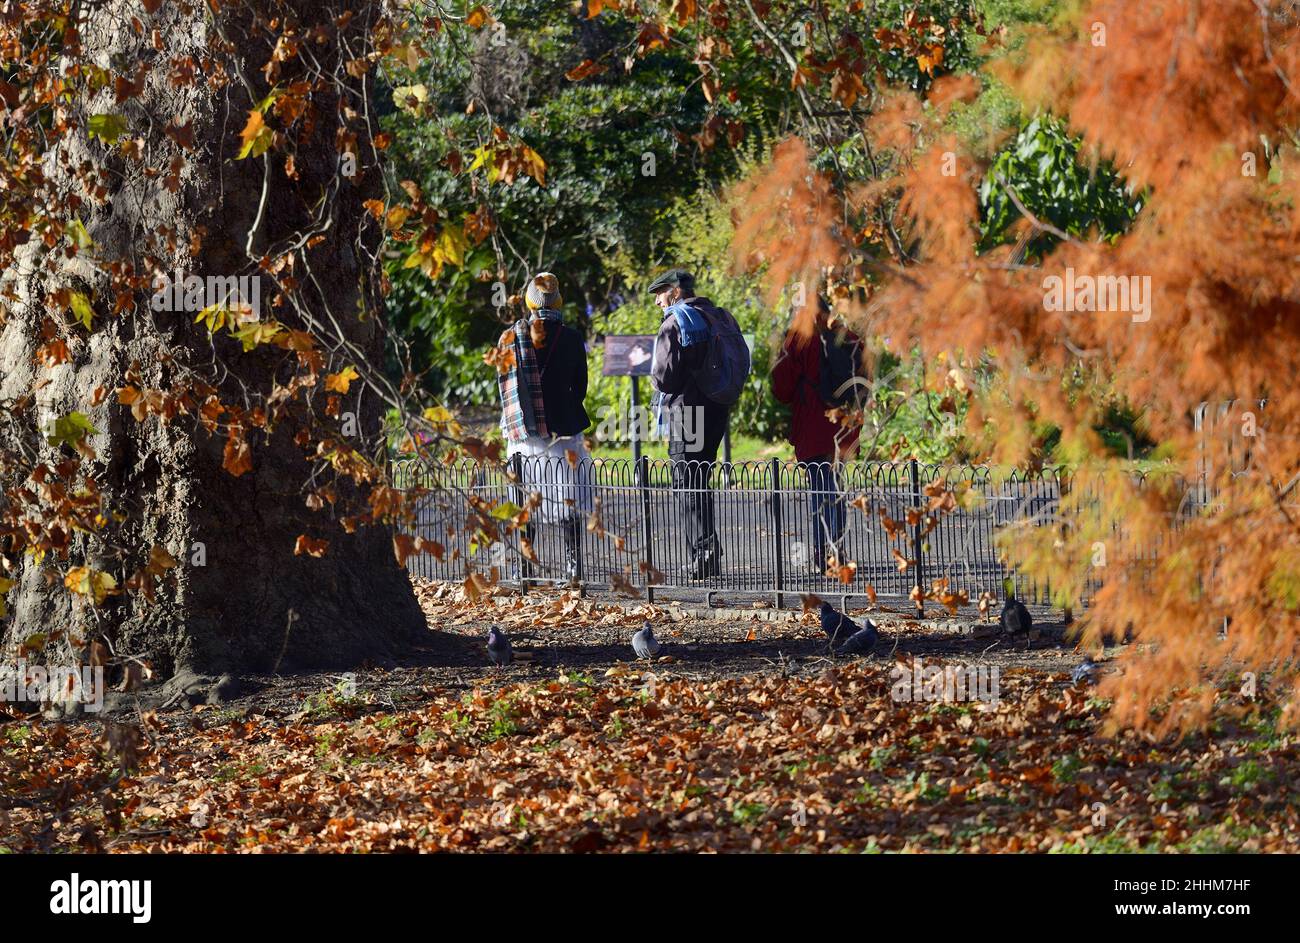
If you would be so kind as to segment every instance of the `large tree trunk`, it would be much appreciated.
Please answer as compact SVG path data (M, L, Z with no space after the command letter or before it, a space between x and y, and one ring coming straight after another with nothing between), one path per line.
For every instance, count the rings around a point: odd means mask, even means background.
M225 400L255 403L294 373L290 352L273 348L245 352L224 334L215 339L193 314L150 311L150 269L223 276L258 272L245 250L250 230L254 256L281 254L322 210L330 222L318 241L296 253L302 303L316 320L338 323L355 359L382 364L383 339L374 317L358 318L362 302L373 313L380 305L371 259L378 238L361 202L381 195L369 137L355 113L365 113L370 80L349 75L342 64L359 56L375 5L364 0L275 0L246 4L224 2L216 19L201 1L191 13L164 1L151 16L136 0L110 0L90 12L81 32L89 59L133 80L145 69L140 95L117 103L111 87L78 104L81 115L117 113L129 121L125 137L143 140L143 159L130 158L81 132L65 135L45 168L51 179L71 185L83 160L103 166L107 199L85 201L79 213L101 259L129 259L141 281L134 310L113 315L107 277L81 257L71 259L33 239L4 278L11 297L0 334L0 402L32 394L36 404L21 415L27 436L50 464L73 453L67 446L51 447L41 435L50 419L76 410L88 415L99 433L87 439L98 457L84 466L97 478L112 510L125 515L110 542L76 535L68 557L23 555L2 648L10 659L24 638L53 631L69 656L82 657L93 638L104 636L116 652L146 655L163 675L184 669L206 672L345 665L390 658L418 638L425 625L405 572L394 559L390 529L365 525L349 536L325 512L308 510L306 483L313 469L295 435L306 422L307 405L251 439L253 469L237 477L223 469L224 436L207 434L190 417L135 419L114 393L126 385L166 389L197 373ZM271 88L263 71L275 43L264 24L284 16L330 80L313 89L314 127L291 136L296 181L287 176L283 140L264 157L236 160L249 111ZM157 545L178 560L152 601L137 593L118 593L97 606L63 588L67 568L86 564L113 574L120 585L146 562ZM53 369L38 361L49 293L63 287L78 288L94 298L95 326L89 334L64 315L56 316L72 357ZM372 390L354 382L341 408L356 415L358 434L350 441L375 459L382 407ZM358 175L341 178L338 133L342 125L357 137ZM287 306L269 312L271 280L263 278L263 315L303 330L308 319ZM331 545L322 558L294 554L300 533L326 538ZM288 59L274 78L281 86L307 77L298 59ZM192 128L193 149L183 148L163 130L171 123ZM193 83L178 85L172 74L191 55L197 71ZM364 499L364 490L340 486L340 501ZM333 24L344 8L356 14L342 31ZM312 27L322 27L327 42L308 40ZM138 363L139 380L127 380L132 363Z

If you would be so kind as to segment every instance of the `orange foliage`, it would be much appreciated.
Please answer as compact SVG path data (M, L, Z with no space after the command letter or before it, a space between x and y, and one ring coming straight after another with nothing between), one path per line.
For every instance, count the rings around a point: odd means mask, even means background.
M915 345L972 375L982 358L992 358L997 379L976 389L970 416L994 433L983 449L992 462L1032 462L1031 416L1062 428L1059 456L1076 469L1059 526L1014 530L1004 545L1010 561L1050 581L1058 604L1078 603L1086 578L1104 582L1083 616L1085 646L1131 625L1138 643L1123 649L1124 672L1111 675L1101 692L1115 699L1111 723L1167 733L1201 726L1217 710L1249 707L1235 678L1252 671L1293 725L1300 719L1300 498L1300 266L1300 183L1292 134L1300 114L1300 26L1275 3L1101 0L1087 5L1073 25L1033 34L1024 54L999 66L1003 77L1027 105L1063 115L1092 158L1104 156L1149 196L1137 221L1114 245L1069 238L1036 267L1023 265L1009 246L976 255L977 185L986 170L943 129L943 108L923 108L911 93L892 95L876 112L867 133L893 160L878 182L842 195L837 209L797 146L785 145L756 182L737 233L741 258L766 260L772 286L831 267L831 282L855 284L856 248L835 225L840 218L896 206L891 222L917 244L910 259L875 262L878 283L842 307L859 330L889 337L895 351ZM1109 455L1093 428L1117 391L1141 410L1167 461L1138 488L1131 465ZM1055 275L1066 285L1075 274L1124 279L1144 299L1095 311L1048 304ZM1201 404L1237 403L1203 438L1193 420ZM1208 468L1204 485L1218 497L1203 508L1187 502L1189 487ZM966 90L952 89L938 97L947 105ZM788 192L789 215L773 219ZM1224 639L1218 630L1229 613L1233 621Z

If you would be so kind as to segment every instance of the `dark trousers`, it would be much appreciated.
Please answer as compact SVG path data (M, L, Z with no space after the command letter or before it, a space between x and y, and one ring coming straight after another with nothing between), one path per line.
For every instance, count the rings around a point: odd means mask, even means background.
M714 501L711 489L711 477L718 451L728 425L730 408L711 404L697 409L687 421L676 415L671 421L668 452L672 465L672 483L681 516L689 556L692 561L710 551L720 556L721 549L714 518ZM681 407L689 411L693 407ZM686 437L686 431L694 433Z
M807 465L812 512L813 543L816 564L820 570L826 565L828 549L832 551L836 561L840 556L839 542L846 526L846 510L843 498L840 494L834 466L827 455L808 460Z

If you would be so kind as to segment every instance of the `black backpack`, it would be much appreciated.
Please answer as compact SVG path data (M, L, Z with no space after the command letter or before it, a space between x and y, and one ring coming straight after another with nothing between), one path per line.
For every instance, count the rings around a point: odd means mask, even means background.
M821 348L818 383L818 394L827 407L841 407L855 404L865 397L867 384L861 373L862 355L862 344L860 340L849 340L846 334L825 330L820 333Z
M725 406L732 406L738 401L751 369L750 351L739 326L732 314L724 308L708 305L691 304L693 308L701 313L709 325L710 333L704 364L696 371L695 380L702 393L713 401Z

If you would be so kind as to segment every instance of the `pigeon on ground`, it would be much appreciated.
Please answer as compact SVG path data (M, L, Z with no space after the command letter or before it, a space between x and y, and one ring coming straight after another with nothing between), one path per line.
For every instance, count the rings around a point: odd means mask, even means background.
M642 629L632 635L632 647L637 657L643 659L656 657L660 650L660 643L655 637L650 623L647 621Z
M861 628L851 619L825 602L822 602L820 610L820 620L822 629L827 635L832 646L843 644Z
M866 619L863 627L851 635L835 653L839 655L870 655L874 653L874 649L879 637L878 627L870 619Z
M513 659L512 647L508 636L497 626L493 625L489 630L487 646L489 656L492 662L499 668L511 664Z
M1093 684L1097 681L1098 664L1090 658L1086 657L1085 660L1074 669L1071 675L1072 684Z
M1031 615L1026 606L1009 593L1005 601L1000 620L1003 632L1009 634L1026 634L1032 629L1033 621Z

